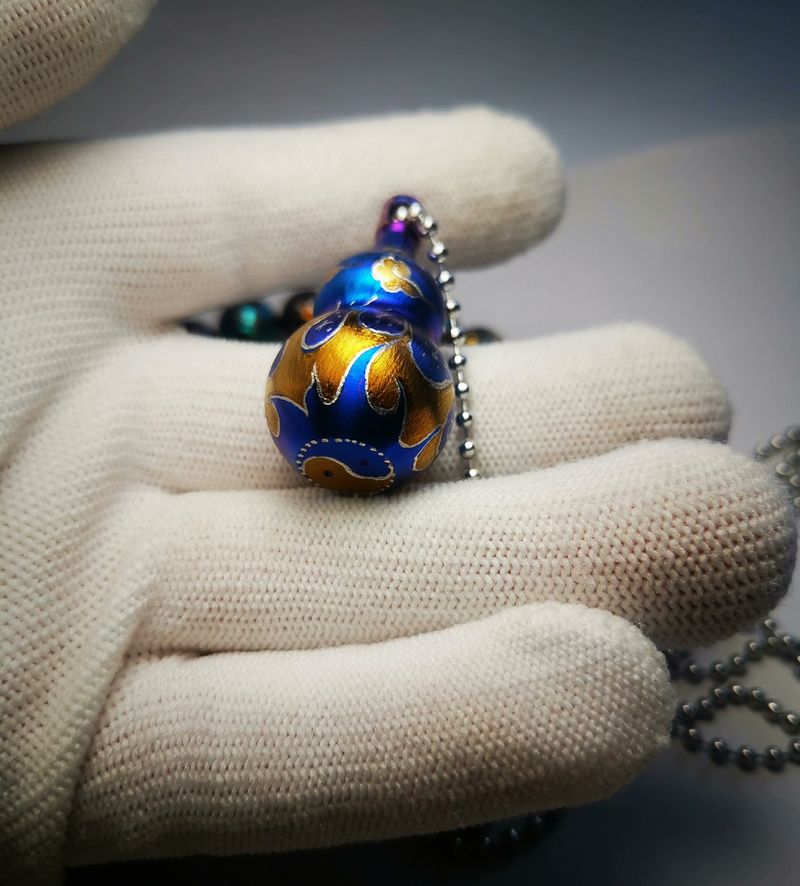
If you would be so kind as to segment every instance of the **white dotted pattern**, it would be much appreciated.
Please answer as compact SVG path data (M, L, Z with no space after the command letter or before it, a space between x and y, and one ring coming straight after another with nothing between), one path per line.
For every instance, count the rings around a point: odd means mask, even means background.
M385 455L385 453L372 446L368 446L365 442L347 438L337 438L332 438L334 443L340 444L343 443L367 449L382 458L388 474L394 475L394 468L392 463ZM329 443L331 438L323 437L319 441L315 440L308 441L299 451L295 463L298 469L302 472L302 465L309 450L320 443L324 444ZM312 482L310 477L304 474L302 475Z

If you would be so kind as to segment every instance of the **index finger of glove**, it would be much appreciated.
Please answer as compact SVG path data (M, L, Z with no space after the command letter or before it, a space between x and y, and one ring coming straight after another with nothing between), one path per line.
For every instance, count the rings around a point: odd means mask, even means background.
M257 293L315 284L344 256L369 247L382 203L394 193L414 193L438 219L454 265L479 265L503 259L530 246L553 227L562 209L562 179L557 155L550 141L527 121L478 107L445 112L398 115L323 126L183 132L86 144L44 146L6 151L0 176L0 203L4 208L0 231L17 293L45 267L58 287L52 298L80 298L83 311L106 317L110 309L137 323L175 318Z

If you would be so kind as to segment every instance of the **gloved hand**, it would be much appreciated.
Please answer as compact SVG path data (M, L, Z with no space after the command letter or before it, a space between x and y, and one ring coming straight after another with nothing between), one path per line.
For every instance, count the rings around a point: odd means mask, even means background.
M413 191L438 215L456 267L501 260L543 237L559 217L562 192L558 161L547 139L522 120L475 109L301 129L201 131L94 143L6 149L0 161L2 488L3 665L0 740L2 866L19 876L53 876L61 864L165 855L281 850L448 828L524 811L582 803L608 794L630 778L666 743L673 701L659 646L715 641L767 611L789 585L795 534L785 494L762 467L710 440L725 437L730 411L721 387L687 345L644 326L619 326L534 341L483 346L469 351L476 440L486 480L457 483L455 440L422 483L383 498L347 499L308 487L279 457L264 427L261 395L274 347L192 337L176 329L174 319L248 294L314 284L335 261L365 245L384 197ZM410 137L426 145L424 164L406 148Z

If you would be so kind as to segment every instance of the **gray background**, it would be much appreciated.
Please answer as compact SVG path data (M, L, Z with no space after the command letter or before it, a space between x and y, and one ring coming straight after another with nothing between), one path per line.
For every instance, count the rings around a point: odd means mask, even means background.
M143 30L95 82L42 117L4 133L4 141L117 134L196 125L303 122L372 113L483 102L527 114L550 132L564 154L570 197L565 221L547 243L501 267L460 275L459 290L469 322L489 324L515 338L620 320L642 319L673 331L692 341L722 378L735 405L732 445L743 449L800 417L800 175L800 8L789 2L558 3L554 2L273 2L164 0ZM797 883L800 770L780 777L720 770L675 748L628 788L606 802L567 813L558 829L537 847L503 865L469 870L440 866L429 856L397 844L192 868L194 879L248 882L256 876L346 875L351 880L529 882L534 876L553 883L666 884L686 879L706 884L750 884L769 877ZM798 683L785 671L767 666L754 677L791 708L800 709ZM732 715L718 729L735 739L784 743L756 719ZM118 869L117 879L188 872L185 865ZM800 608L794 594L778 612L786 626L800 633ZM75 883L109 875L100 871L73 877Z

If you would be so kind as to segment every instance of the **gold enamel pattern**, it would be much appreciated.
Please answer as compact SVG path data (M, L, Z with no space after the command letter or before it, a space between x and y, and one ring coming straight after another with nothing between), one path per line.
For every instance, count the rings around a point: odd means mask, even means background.
M274 402L282 399L290 402L308 415L306 399L313 385L321 402L328 407L335 404L355 361L368 350L376 349L365 370L366 394L364 407L379 415L394 413L402 406L405 410L398 442L408 448L424 445L414 459L414 470L422 470L432 462L438 451L442 433L454 400L452 381L432 381L421 372L412 356L410 331L407 325L400 335L369 328L358 320L359 311L353 310L331 324L330 333L313 348L305 346L305 334L310 325L300 329L289 338L278 362L267 381L265 411L268 426L275 439L280 437L280 417ZM376 485L391 482L391 478L360 477L341 463L321 465L322 458L317 459L302 470L313 480L316 469L334 471L344 487L368 485L371 489L354 491L373 491Z
M380 283L383 290L389 293L401 291L410 297L419 298L422 294L417 286L411 279L411 269L407 263L390 255L382 257L373 263L371 270L373 278Z

